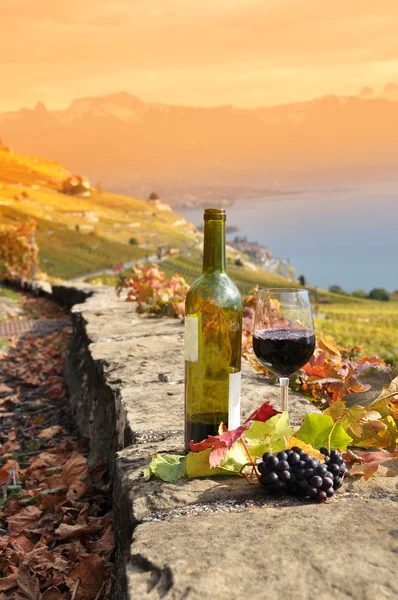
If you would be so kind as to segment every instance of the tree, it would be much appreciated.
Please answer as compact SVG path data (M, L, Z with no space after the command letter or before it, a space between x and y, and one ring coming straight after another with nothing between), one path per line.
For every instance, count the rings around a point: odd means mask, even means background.
M391 300L389 292L383 288L373 288L369 293L368 298L374 300L383 301L387 301Z
M298 278L299 283L303 286L306 286L306 280L304 275L300 275Z
M129 239L129 244L134 245L138 245L138 241L137 238L133 237Z
M149 195L148 200L153 200L151 201L158 200L159 200L159 195L155 192L153 192Z
M346 291L341 288L341 286L337 285L332 285L327 289L332 293L344 295L348 295Z
M363 290L356 290L352 292L352 296L354 297L361 298L366 298L367 296L366 292Z

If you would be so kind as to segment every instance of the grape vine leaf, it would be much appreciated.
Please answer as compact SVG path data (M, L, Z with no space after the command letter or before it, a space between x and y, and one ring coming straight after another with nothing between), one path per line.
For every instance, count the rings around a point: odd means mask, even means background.
M187 454L186 470L186 474L189 478L198 477L203 477L219 475L238 475L243 465L248 462L248 458L245 452L242 442L239 438L231 448L226 451L225 456L219 467L210 467L209 456L211 452L211 447L199 452L191 452Z
M398 461L398 452L393 452L391 453L381 449L380 451L356 453L356 457L359 457L362 461L361 463L357 463L352 466L349 472L349 476L362 475L366 481L367 480L374 475L382 464L393 460Z
M333 402L330 405L324 412L324 414L331 416L333 420L340 422L345 430L349 430L353 433L355 437L361 437L362 433L362 424L367 415L366 409L361 406L357 406L347 407L346 403L341 399L338 399Z
M294 436L317 449L324 447L328 447L329 442L331 448L345 450L348 444L352 443L352 438L346 433L341 423L333 422L331 415L321 414L307 414L299 430Z
M224 460L227 450L240 438L244 431L249 427L246 423L237 428L216 436L209 435L207 439L197 443L190 441L190 448L192 452L199 452L211 447L212 449L209 455L209 461L210 467L217 467Z
M252 457L258 457L268 451L276 452L285 449L285 438L293 434L293 430L290 423L287 411L275 415L265 422L255 421L253 423L245 433L245 437L250 453Z
M148 481L152 475L156 476L164 481L171 482L178 480L186 474L186 456L176 455L169 455L165 454L161 455L156 453L153 457L151 462L143 471L144 480Z
M273 408L269 401L266 401L257 409L246 419L245 423L252 421L256 421L265 422L274 416L281 413L277 410Z

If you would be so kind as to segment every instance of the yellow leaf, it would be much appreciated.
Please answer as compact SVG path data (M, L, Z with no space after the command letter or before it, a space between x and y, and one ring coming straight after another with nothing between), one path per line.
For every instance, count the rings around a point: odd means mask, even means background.
M298 447L308 454L314 458L317 458L320 462L324 462L324 455L309 444L307 444L300 440L292 436L287 436L289 437L285 437L286 449L289 449L295 446Z

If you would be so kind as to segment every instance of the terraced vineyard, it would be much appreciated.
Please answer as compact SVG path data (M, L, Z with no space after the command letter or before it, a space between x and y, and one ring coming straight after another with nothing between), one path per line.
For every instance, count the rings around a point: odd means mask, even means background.
M381 302L366 300L354 305L338 303L327 305L322 305L319 309L319 318L315 318L315 324L318 330L331 335L343 346L348 347L362 345L367 355L377 355L394 364L398 362L398 302Z

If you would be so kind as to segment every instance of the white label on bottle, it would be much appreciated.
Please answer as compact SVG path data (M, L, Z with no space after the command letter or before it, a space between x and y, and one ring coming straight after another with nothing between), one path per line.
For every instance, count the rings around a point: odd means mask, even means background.
M198 350L199 328L199 321L198 317L192 316L185 316L184 340L185 344L185 360L192 362L198 362Z
M240 426L240 407L241 385L241 372L238 372L229 374L229 398L228 421L228 429L230 430L235 429Z

